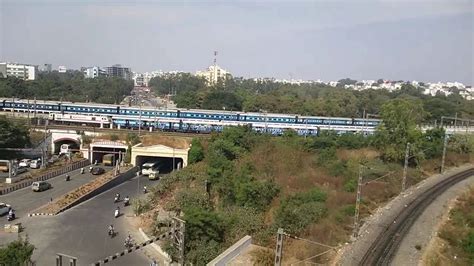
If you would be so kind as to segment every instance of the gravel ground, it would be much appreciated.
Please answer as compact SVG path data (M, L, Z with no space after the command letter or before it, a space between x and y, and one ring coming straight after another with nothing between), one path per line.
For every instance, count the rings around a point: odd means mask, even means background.
M473 166L472 163L461 167L450 169L443 175L434 175L424 180L416 185L409 188L403 193L384 206L378 209L375 214L362 221L364 223L360 229L358 238L351 244L347 243L342 249L338 251L337 260L336 265L354 265L358 264L365 253L376 238L388 224L393 222L396 218L398 214L404 207L421 193L438 182L444 177L464 170ZM432 214L430 219L437 223L436 219L434 219ZM397 265L412 265L414 264L402 263ZM411 249L414 249L413 244Z

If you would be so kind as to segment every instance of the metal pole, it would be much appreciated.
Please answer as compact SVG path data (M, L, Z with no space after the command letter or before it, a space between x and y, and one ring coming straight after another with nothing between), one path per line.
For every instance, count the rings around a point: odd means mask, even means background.
M456 129L457 119L458 114L456 111L455 115L454 124L454 135L456 133Z
M140 136L141 132L141 118L142 114L141 107L141 103L140 101L139 110L139 131L138 135Z
M402 186L402 191L404 191L406 186L406 181L408 165L409 153L410 147L410 143L408 142L406 146L405 160L404 165L403 175Z
M363 110L363 117L364 121L363 132L364 137L366 134L366 129L367 123L366 112L364 108Z
M362 166L359 165L358 188L357 186L356 204L355 208L354 223L353 236L355 239L358 235L359 227L359 222L360 204L361 198L362 178Z
M446 151L448 136L445 131L443 148L442 161L440 171L442 174L444 171L445 159L446 155Z
M281 266L282 256L283 243L284 231L282 228L279 228L277 232L277 240L275 254L275 258L274 265L277 266Z

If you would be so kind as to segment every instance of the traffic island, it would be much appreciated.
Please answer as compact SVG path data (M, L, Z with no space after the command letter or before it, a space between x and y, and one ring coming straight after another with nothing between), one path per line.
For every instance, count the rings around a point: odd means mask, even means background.
M136 175L137 167L123 167L122 169L123 173L116 175L114 170L108 172L86 184L76 189L37 209L35 213L28 214L28 217L44 215L56 215L83 202L87 200L132 178Z

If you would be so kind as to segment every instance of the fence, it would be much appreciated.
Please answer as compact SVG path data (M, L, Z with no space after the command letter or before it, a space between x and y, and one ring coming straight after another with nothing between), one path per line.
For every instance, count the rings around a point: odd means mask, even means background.
M0 191L0 195L4 195L17 190L20 189L30 186L34 182L40 181L44 181L49 179L66 173L86 166L90 164L89 160L85 159L84 160L78 161L65 166L60 169L54 170L33 178L28 180L21 181L18 183L16 183L9 187L1 189Z

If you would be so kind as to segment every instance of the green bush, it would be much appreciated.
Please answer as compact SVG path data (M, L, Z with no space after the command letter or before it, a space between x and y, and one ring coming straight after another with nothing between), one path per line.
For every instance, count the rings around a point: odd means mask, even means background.
M218 213L197 208L189 208L184 210L184 219L186 222L185 250L187 262L199 265L204 265L218 255L220 250L220 243L224 242L225 225L224 221Z
M468 255L472 263L474 264L474 229L471 229L471 230L464 240L463 238L462 245L463 249Z
M111 134L110 136L110 140L113 141L115 141L119 140L119 136L116 134Z
M261 210L263 210L268 207L274 197L278 194L279 190L278 186L274 182L270 181L251 181L243 183L236 184L236 196L235 194L236 203L241 206L255 208Z
M296 194L288 197L282 201L276 212L275 219L275 223L277 227L280 227L291 233L297 234L306 228L310 224L316 222L325 215L327 210L324 203L327 197L326 193L316 188L306 192Z
M29 243L27 238L24 239L20 238L17 240L9 243L6 247L0 248L0 265L7 265L16 266L25 265L25 263L29 262L35 248L32 244Z
M331 162L337 160L336 149L333 147L329 148L321 149L318 154L318 161L317 161L320 166L326 166Z
M139 215L149 210L150 210L150 202L147 200L136 199L132 199L131 202L132 208L135 215Z
M344 184L344 190L347 192L355 192L357 188L358 184L358 182L356 178L349 178Z
M191 146L191 147L189 150L189 157L188 159L190 164L192 164L200 161L204 159L204 150L202 145L199 139L194 138L192 141Z

